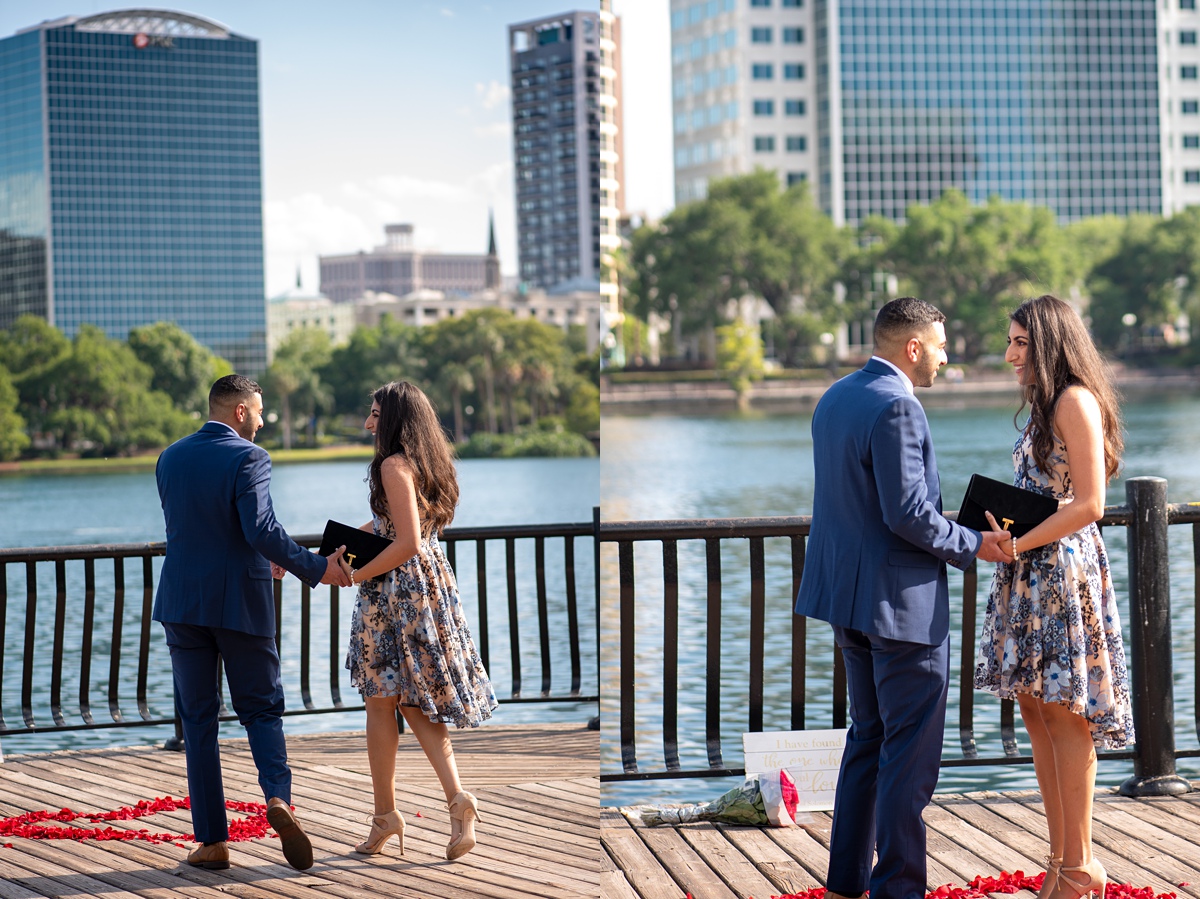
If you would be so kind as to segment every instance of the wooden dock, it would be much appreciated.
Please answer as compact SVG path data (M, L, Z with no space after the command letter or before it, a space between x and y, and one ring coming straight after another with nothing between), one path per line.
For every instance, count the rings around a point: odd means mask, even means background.
M294 779L292 801L314 847L315 865L302 873L287 867L274 837L230 843L231 869L212 872L188 866L183 860L194 843L181 848L174 842L41 840L6 836L0 844L0 899L55 897L246 899L378 899L391 896L418 899L543 899L550 896L594 899L600 892L601 860L599 833L599 733L574 724L490 726L452 733L463 784L479 798L476 850L454 863L443 858L450 827L444 797L411 732L402 736L397 769L398 804L407 821L404 857L392 840L383 854L367 858L350 852L366 834L373 803L363 734L289 736L288 749ZM184 755L149 747L9 756L0 767L0 817L38 810L106 811L161 797L187 795ZM245 739L221 742L226 800L263 802ZM189 812L182 809L109 826L157 833L190 834Z
M633 827L615 808L601 810L601 841L604 849L601 897L608 899L712 899L759 899L804 892L823 885L827 866L831 819L828 813L812 813L812 824L792 829L733 826L698 823L679 826ZM924 815L928 831L929 889L948 884L964 888L978 875L994 878L1003 872L1041 873L1047 848L1045 824L1037 791L996 793L938 794ZM1181 899L1200 898L1200 792L1172 798L1134 800L1103 790L1097 793L1094 820L1095 855L1106 866L1111 882L1152 890L1157 895L1172 893ZM1029 899L1033 893L1022 890L1016 895Z

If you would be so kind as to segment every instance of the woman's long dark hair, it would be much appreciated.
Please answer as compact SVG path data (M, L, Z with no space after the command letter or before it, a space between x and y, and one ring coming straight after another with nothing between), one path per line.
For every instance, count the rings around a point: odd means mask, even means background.
M1026 367L1032 369L1033 382L1022 388L1023 405L1029 403L1033 456L1038 468L1047 472L1054 441L1052 422L1056 403L1067 388L1078 385L1090 391L1096 399L1101 410L1106 479L1111 480L1119 470L1123 448L1118 399L1108 367L1100 355L1078 314L1068 303L1050 294L1025 301L1009 317L1028 332Z
M442 531L452 521L459 493L450 444L430 401L420 389L406 381L395 381L378 388L371 396L380 409L375 432L375 454L369 466L368 478L370 506L377 515L388 516L387 500L382 483L381 470L384 459L395 454L402 456L413 469L423 539Z

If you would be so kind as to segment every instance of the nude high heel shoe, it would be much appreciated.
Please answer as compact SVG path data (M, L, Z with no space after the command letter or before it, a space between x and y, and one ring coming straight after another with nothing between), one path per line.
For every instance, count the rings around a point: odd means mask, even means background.
M456 794L448 805L451 821L451 838L446 850L446 858L450 860L458 859L475 847L476 843L474 828L475 821L479 818L476 798L471 793L463 791Z
M1046 868L1043 883L1037 895L1037 899L1048 899L1053 894L1058 876L1059 871L1063 863L1062 858L1051 855L1045 856Z
M405 822L401 814L395 809L383 815L375 815L370 818L371 829L367 839L356 846L354 851L361 854L372 855L380 853L388 840L393 834L398 836L400 855L404 855L404 838Z
M1057 885L1060 889L1056 892L1067 899L1076 899L1095 892L1099 893L1099 899L1104 899L1107 879L1106 871L1100 863L1094 858L1084 866L1061 866L1058 872ZM1073 876L1082 874L1084 877Z

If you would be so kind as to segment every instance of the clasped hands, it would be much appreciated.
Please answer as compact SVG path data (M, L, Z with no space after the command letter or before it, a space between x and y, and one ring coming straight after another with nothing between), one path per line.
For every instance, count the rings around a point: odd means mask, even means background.
M353 585L351 568L342 556L346 548L344 544L326 558L326 570L320 581L321 584L334 585L340 587L348 587ZM271 562L272 578L281 579L288 573L281 565Z
M1013 561L1014 557L1012 553L1013 545L1013 535L1010 531L1002 529L989 511L984 511L987 519L992 528L992 531L982 532L983 542L976 557L986 562L1005 563Z

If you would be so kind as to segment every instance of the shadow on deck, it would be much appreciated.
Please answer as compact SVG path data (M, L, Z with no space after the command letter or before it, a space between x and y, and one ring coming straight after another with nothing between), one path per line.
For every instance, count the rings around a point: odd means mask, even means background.
M599 733L574 724L494 726L452 733L462 781L479 799L478 847L456 863L443 858L450 827L444 797L411 732L402 735L397 767L397 802L407 821L404 857L393 839L378 857L357 856L350 849L366 835L373 803L363 734L297 735L288 739L289 762L293 770L293 804L314 845L315 865L303 873L287 867L272 837L230 844L231 869L213 872L189 867L183 861L192 844L130 840L39 840L8 836L0 849L0 899L94 896L106 899L196 897L207 899L327 899L331 897L409 897L425 899L596 897L600 890ZM9 817L36 810L106 811L165 796L184 797L187 789L183 754L146 747L10 756L0 766L0 815ZM226 800L262 802L256 773L245 739L221 741ZM192 826L187 811L174 811L125 822L81 826L189 834Z
M633 828L617 809L603 808L601 814L601 841L604 849L601 897L605 899L681 899L689 893L695 899L769 899L773 896L804 892L823 885L827 865L831 819L828 813L812 813L812 824L790 829L698 824ZM929 889L944 885L965 886L978 875L996 877L1001 871L1040 874L1048 848L1040 797L1036 791L938 794L924 816L928 830ZM1172 893L1183 899L1200 898L1200 792L1170 798L1130 799L1105 789L1096 794L1093 837L1096 857L1106 866L1111 883L1151 889L1157 895ZM1034 893L1022 890L1015 895L1029 899Z

